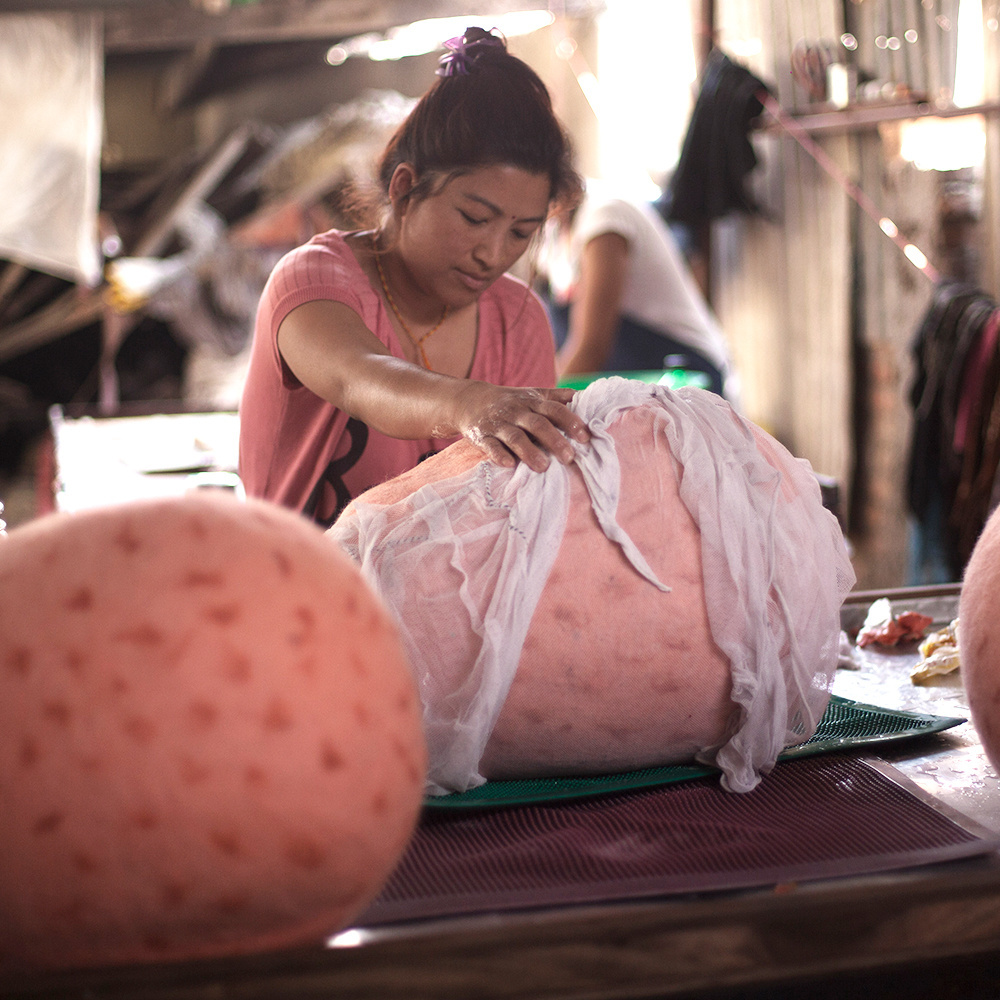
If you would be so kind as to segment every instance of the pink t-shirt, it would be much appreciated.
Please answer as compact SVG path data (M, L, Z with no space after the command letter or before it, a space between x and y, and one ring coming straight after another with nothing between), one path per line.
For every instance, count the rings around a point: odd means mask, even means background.
M302 385L282 360L277 345L277 328L291 310L310 300L327 299L348 305L396 358L405 356L382 298L372 286L340 232L330 230L284 256L268 279L258 309L250 363L240 406L240 476L248 495L266 498L299 511L327 527L345 505L364 490L408 470L456 439L403 440L387 437L335 407ZM554 343L544 306L523 282L505 274L482 294L478 303L478 338L469 378L501 385L550 387L555 384Z

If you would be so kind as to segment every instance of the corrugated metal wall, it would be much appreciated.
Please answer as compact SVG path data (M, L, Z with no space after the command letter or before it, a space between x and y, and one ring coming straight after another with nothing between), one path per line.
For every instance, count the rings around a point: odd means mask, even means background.
M904 489L911 421L908 393L913 371L909 347L930 298L932 284L879 228L792 138L769 132L753 139L761 160L753 183L774 218L730 218L713 226L713 302L731 342L743 379L746 412L822 473L836 477L853 508L848 511L860 588L889 587L906 583L907 520ZM771 85L785 110L804 112L809 98L791 72L792 51L798 41L838 40L845 28L840 0L716 0L717 44ZM937 175L917 170L897 157L898 125L815 136L824 151L879 209L896 222L908 238L933 258L936 235ZM889 5L881 3L850 7L859 36L858 58L875 62L876 24L867 21Z
M713 231L713 303L731 340L742 379L746 414L776 435L794 454L808 459L816 470L848 483L852 469L850 347L851 265L849 200L795 141L772 133L754 138L761 161L753 177L754 190L768 210L768 218L732 217L715 224ZM716 7L717 41L721 48L771 85L781 105L793 111L807 96L791 75L791 53L798 40L838 39L844 28L836 0L719 0ZM823 141L828 154L842 162L849 142L839 137Z

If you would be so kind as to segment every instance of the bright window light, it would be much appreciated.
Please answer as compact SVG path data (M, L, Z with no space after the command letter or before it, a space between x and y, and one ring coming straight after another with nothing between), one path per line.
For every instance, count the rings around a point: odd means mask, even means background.
M694 100L697 75L691 17L692 4L659 0L608 0L599 22L598 77L601 89L592 99L600 129L601 177L615 181L619 188L641 200L657 198L662 180L676 164Z
M350 57L365 56L376 61L396 60L425 54L440 49L446 40L463 34L469 26L478 26L486 29L497 28L507 38L528 34L553 23L555 19L553 14L546 10L531 10L502 14L486 18L469 15L454 17L426 19L389 29L385 34L369 33L346 39L330 48L325 59L332 65L340 65Z
M958 23L958 48L953 100L958 107L969 107L982 102L984 90L984 45L982 0L960 0Z
M925 118L906 123L901 130L900 155L921 170L936 170L945 171L982 166L985 156L985 126L982 118L976 115L945 119Z
M980 116L971 115L945 119L924 118L902 124L900 155L920 169L947 171L982 166L985 156L985 124ZM953 101L958 108L970 107L982 102L984 91L984 49L982 0L961 0L958 21L958 46Z

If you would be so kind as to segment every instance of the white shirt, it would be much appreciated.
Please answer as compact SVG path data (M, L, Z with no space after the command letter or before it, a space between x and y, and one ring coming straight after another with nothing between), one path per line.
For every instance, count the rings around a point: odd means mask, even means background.
M651 205L639 205L620 198L588 195L575 214L568 244L561 242L549 247L548 273L553 294L560 304L568 303L579 277L579 262L584 246L594 238L605 233L617 233L628 242L629 266L623 296L622 311L626 316L654 331L690 345L724 371L730 368L728 347L720 327L704 299L666 224Z

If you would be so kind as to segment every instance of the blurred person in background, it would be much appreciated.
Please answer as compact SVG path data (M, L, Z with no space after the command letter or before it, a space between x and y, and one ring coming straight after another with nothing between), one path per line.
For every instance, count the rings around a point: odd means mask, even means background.
M557 348L557 371L560 376L679 368L705 374L710 390L736 403L737 389L726 340L668 226L653 206L626 199L590 180L583 203L551 222L538 267L548 284L548 302Z

